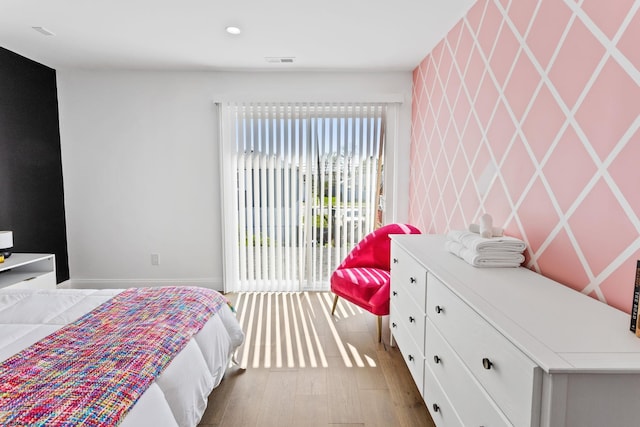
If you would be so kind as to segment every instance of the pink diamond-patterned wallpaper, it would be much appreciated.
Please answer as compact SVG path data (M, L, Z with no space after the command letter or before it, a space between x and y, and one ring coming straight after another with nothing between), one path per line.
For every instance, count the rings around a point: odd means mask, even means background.
M486 212L493 216L494 225L503 226L508 234L524 239L528 244L526 265L540 273L624 311L630 311L636 260L640 258L640 44L640 0L479 0L414 71L411 156L410 221L426 232L441 233L465 227Z

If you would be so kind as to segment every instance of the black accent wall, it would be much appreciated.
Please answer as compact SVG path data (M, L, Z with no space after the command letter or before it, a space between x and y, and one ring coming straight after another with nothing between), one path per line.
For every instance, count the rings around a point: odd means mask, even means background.
M54 253L56 257L57 283L69 278L59 126L56 78L55 70L0 47L0 230L13 230L14 252Z

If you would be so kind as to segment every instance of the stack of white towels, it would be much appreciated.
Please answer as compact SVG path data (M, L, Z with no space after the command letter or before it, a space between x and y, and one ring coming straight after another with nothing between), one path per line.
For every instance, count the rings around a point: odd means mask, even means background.
M470 225L469 230L457 230L451 231L447 234L446 249L475 267L519 267L525 259L523 253L526 248L525 242L516 238L503 235L503 230L492 226L491 216L484 214L479 223Z

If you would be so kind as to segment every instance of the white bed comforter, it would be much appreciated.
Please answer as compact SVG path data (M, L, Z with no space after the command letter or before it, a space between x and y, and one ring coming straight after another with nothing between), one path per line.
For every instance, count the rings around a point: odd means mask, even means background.
M232 311L223 307L186 346L175 358L142 396L119 426L126 427L196 426L206 409L208 395L221 381L233 352L244 341L244 335ZM66 324L71 322L106 301L122 290L39 290L9 289L0 291L0 362L48 335Z

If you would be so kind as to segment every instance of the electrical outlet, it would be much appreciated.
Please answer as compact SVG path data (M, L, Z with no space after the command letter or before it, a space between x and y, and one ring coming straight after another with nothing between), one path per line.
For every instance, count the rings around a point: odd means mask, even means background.
M151 254L151 265L156 266L160 265L159 264L159 254Z

